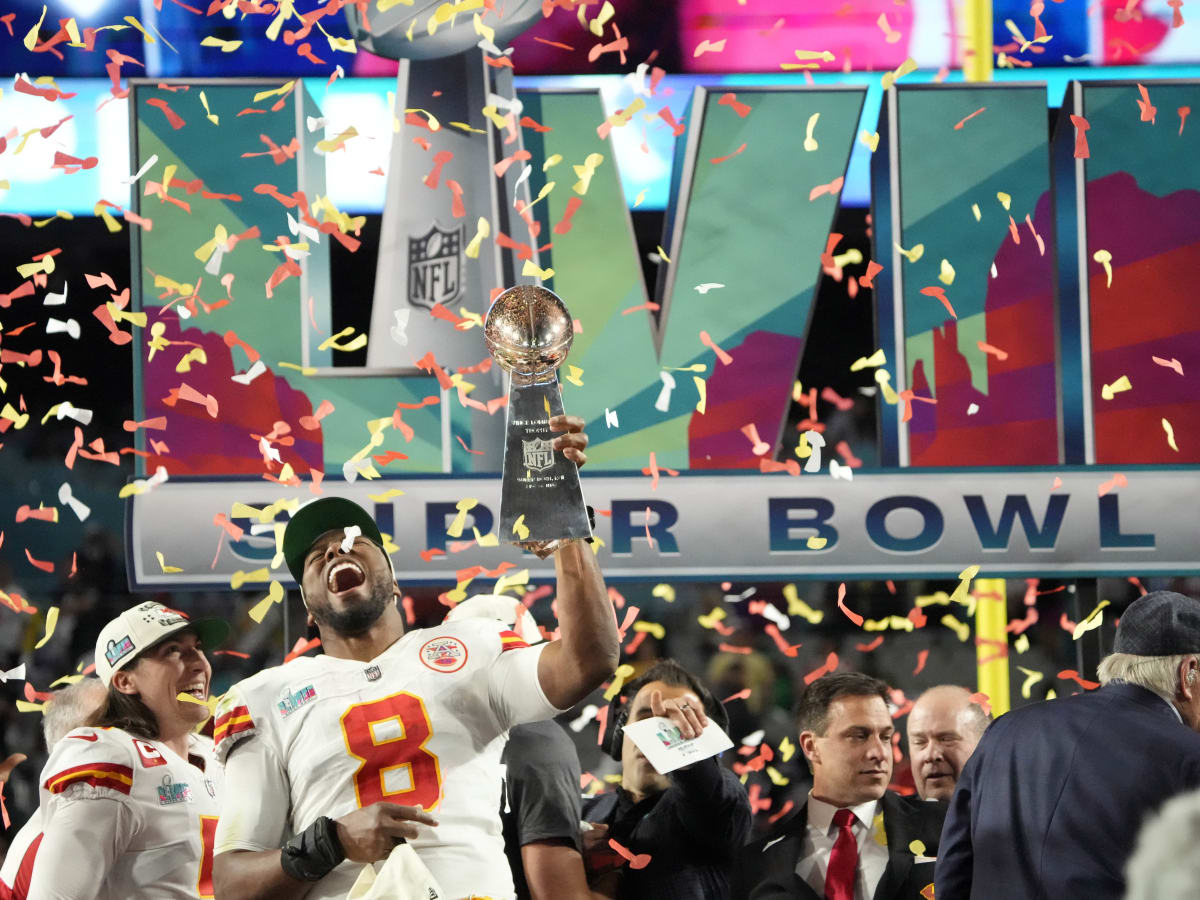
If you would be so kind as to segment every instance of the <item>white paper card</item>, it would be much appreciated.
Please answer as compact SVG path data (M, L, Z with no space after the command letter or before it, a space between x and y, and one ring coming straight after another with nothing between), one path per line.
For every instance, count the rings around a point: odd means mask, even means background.
M666 774L679 768L704 760L732 747L734 742L711 719L699 737L686 740L682 738L679 729L668 717L652 717L625 725L623 729L659 774Z

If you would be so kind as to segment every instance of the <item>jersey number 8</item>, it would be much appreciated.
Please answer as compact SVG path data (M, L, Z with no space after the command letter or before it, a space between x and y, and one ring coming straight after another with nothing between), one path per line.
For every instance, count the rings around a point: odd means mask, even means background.
M441 794L440 770L437 756L423 747L432 735L432 727L422 700L413 694L401 692L377 700L351 706L341 718L343 734L348 752L361 763L354 776L356 798L360 807L383 801L432 809L439 803Z

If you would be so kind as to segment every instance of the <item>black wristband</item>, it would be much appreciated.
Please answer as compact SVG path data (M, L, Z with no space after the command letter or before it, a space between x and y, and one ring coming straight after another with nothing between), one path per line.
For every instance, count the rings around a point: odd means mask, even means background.
M338 838L336 822L328 817L320 817L301 833L296 835L282 847L280 863L284 873L297 880L313 882L318 881L340 864L346 856Z
M585 506L591 530L594 532L596 528L596 516L594 508L590 505ZM589 537L584 540L589 543L594 543L594 537Z

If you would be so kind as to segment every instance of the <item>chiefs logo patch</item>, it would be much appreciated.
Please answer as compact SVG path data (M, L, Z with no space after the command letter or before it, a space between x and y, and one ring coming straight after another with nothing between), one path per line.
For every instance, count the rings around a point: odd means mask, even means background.
M419 650L420 661L428 668L438 672L451 673L460 670L467 663L468 651L464 644L456 638L450 637L439 637L426 642Z

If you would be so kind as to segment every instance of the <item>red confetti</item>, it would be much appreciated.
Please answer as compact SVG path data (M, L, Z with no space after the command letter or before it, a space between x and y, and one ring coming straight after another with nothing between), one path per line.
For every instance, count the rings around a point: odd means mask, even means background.
M739 646L726 643L721 643L718 648L721 652L725 652L743 655L747 655L752 652L752 648L745 646Z
M286 663L322 645L320 637L307 641L302 638L298 638L292 650L285 657L284 662Z
M151 98L146 101L148 105L161 109L173 129L177 130L183 128L186 123L178 114L173 111L166 100L162 98Z
M856 649L861 653L871 652L877 649L884 642L884 635L879 635L873 640L866 644L860 643L856 643Z
M214 650L216 651L211 651L212 655L219 655L232 656L241 659L249 659L250 655L244 652L229 650Z
M722 95L717 104L723 106L729 106L740 118L746 118L753 109L746 104L737 101L736 94L731 92Z
M805 675L804 682L806 686L810 684L818 678L835 670L839 663L838 657L836 653L830 652L824 664Z
M409 459L408 455L395 451L389 451L383 454L373 454L372 457L379 466L384 466L393 461L400 460L405 460Z
M641 869L648 865L652 857L648 854L634 854L614 839L610 839L608 843L610 847L622 857L628 861L631 869Z
M35 567L45 572L50 573L54 573L55 565L51 562L42 561L35 559L31 554L27 547L25 550L25 554L29 562Z
M924 649L918 652L917 664L912 674L915 676L921 672L925 667L929 653L929 649Z
M572 227L572 217L584 202L581 198L572 196L568 200L568 202L562 218L553 228L553 232L557 235L563 235L569 233Z
M845 583L839 583L837 604L840 610L858 627L862 627L864 621L864 617L854 612L847 607L845 603L846 588Z
M958 318L948 298L946 297L944 288L937 286L928 286L920 289L920 293L924 295L933 297L939 300L945 307L951 316L956 319Z
M739 148L733 152L725 156L711 159L710 162L715 165L720 164L742 153L747 145L744 141Z
M473 450L468 446L460 435L455 435L456 438L465 451L474 455L484 455L484 451L478 450Z
M1086 159L1090 158L1090 151L1086 135L1086 131L1090 129L1090 125L1084 117L1071 114L1070 120L1076 129L1076 135L1074 149L1074 158L1079 159Z
M1067 669L1059 672L1057 677L1060 679L1073 681L1086 690L1092 690L1101 687L1099 683L1081 678L1076 670L1071 669Z
M964 118L954 125L954 130L961 130L966 123L986 110L986 107L982 107Z
M746 688L726 698L722 702L723 705L735 700L747 700L751 695L753 689Z

